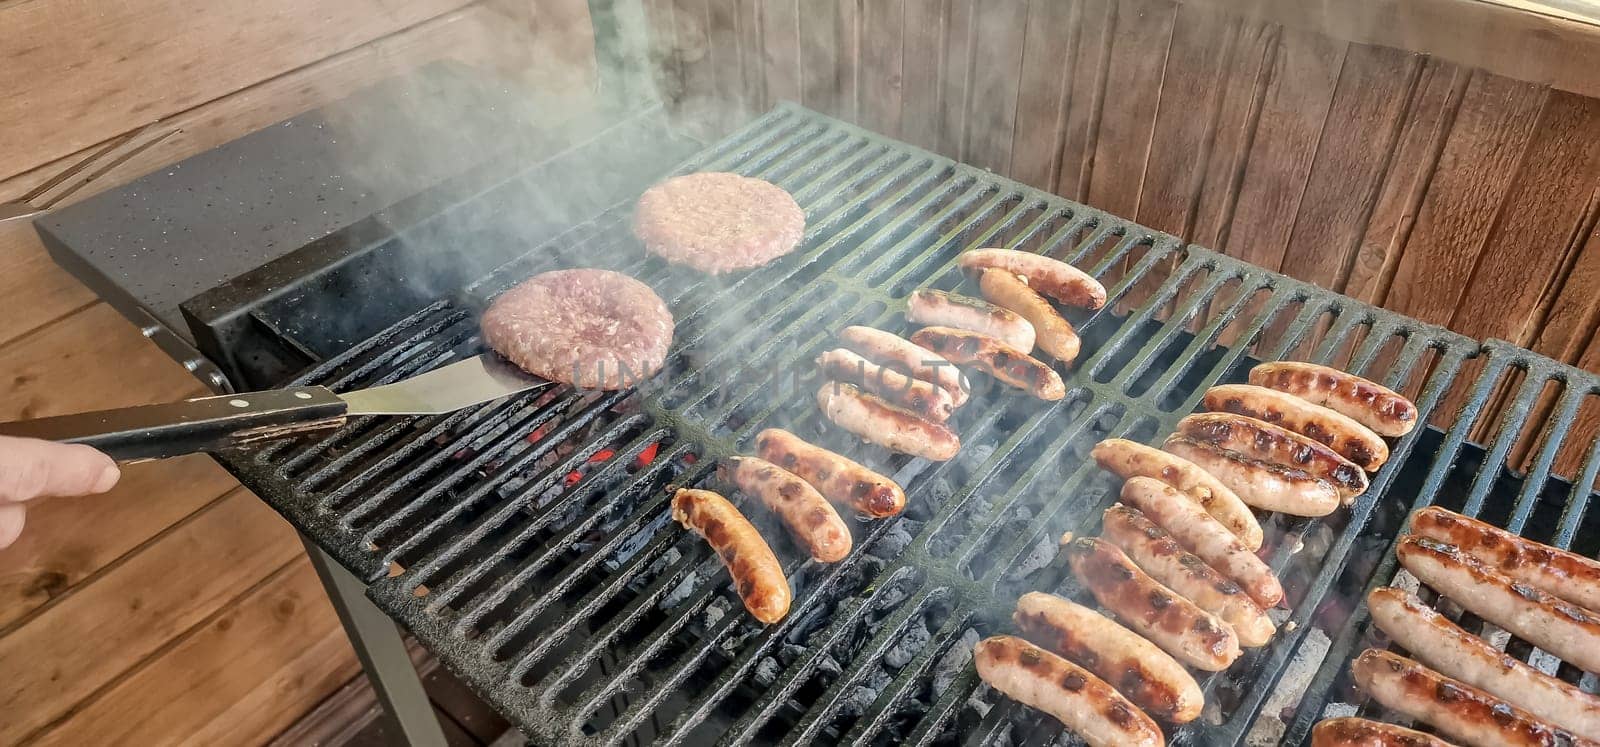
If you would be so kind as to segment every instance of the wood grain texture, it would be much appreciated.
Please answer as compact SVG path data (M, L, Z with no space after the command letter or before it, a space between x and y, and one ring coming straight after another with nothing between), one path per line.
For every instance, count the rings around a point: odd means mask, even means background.
M939 129L936 152L957 160L965 160L968 129L968 116L971 93L971 81L975 40L976 15L980 0L949 0L944 31L944 49L940 68Z
M845 76L850 76L854 73L844 70L841 64L846 54L846 47L855 44L854 34L842 25L839 18L839 3L825 2L811 5L799 17L801 64L801 103L807 107L834 116L848 116L844 107Z
M902 103L904 40L903 0L871 0L860 5L860 66L857 102L858 120L863 126L891 137L898 137L902 129Z
M1237 20L1221 14L1195 11L1192 7L1180 5L1176 15L1136 216L1143 225L1180 236L1190 236L1221 110L1225 66L1229 51L1236 46L1239 27Z
M800 67L801 62L798 0L769 0L762 3L761 22L766 104L770 106L782 101L800 101L803 95Z
M1278 29L1274 26L1246 23L1232 40L1226 61L1218 118L1212 134L1212 144L1206 162L1190 238L1194 242L1211 247L1221 247L1226 244L1234 210L1241 189L1248 157L1258 124L1269 75L1269 66L1276 55Z
M171 639L231 604L235 597L304 552L290 527L255 497L241 489L159 539L154 544L0 639L0 694L11 717L0 722L0 741L14 743L67 715L84 700L128 671ZM248 669L240 669L241 677L254 678Z
M904 33L902 71L901 138L914 145L931 150L938 149L942 118L942 84L941 73L945 55L944 39L948 20L949 0L903 0Z
M193 6L153 0L137 0L96 6L94 13L68 0L41 0L0 5L0 69L29 72L9 78L7 95L0 98L0 122L6 122L6 135L0 139L0 174L15 174L105 140L108 134L126 131L437 16L465 5L464 0L425 0L397 4L366 0L328 4L316 2L267 3L221 0ZM47 76L36 71L60 71Z
M230 607L207 618L169 648L129 673L41 736L38 743L47 745L192 743L197 744L252 744L262 742L286 727L360 670L355 655L307 559L292 557Z
M1384 306L1429 323L1448 324L1461 297L1483 245L1483 239L1514 176L1547 93L1545 89L1494 75L1476 74L1468 86L1453 129L1428 188Z
M982 40L973 59L967 160L973 165L1003 174L1009 169L1015 128L1028 8L1028 0L988 0L976 20L976 37Z
M1104 100L1089 181L1088 203L1118 215L1136 214L1158 105L1176 6L1167 0L1125 0L1116 6L1115 26L1107 66Z
M1082 202L1088 195L1098 141L1102 107L1106 92L1108 62L1115 28L1117 7L1115 0L1085 0L1076 4L1078 27L1071 66L1066 74L1069 94L1055 193Z
M1064 136L1067 100L1070 94L1071 69L1078 40L1075 16L1080 5L1049 0L1033 0L1028 4L1020 71L1018 76L1016 112L1012 147L1008 172L1013 179L1046 191L1053 189L1059 173L1060 144Z

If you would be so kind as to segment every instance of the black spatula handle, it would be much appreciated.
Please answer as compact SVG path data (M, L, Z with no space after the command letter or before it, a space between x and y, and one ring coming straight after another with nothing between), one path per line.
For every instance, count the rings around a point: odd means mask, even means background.
M312 386L192 399L173 403L107 410L0 424L0 434L90 445L121 461L158 459L282 438L307 432L332 428L344 423L348 405L328 388Z

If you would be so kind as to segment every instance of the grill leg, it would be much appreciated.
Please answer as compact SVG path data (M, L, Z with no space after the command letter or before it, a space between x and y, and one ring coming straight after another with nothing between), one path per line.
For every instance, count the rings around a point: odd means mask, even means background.
M311 561L319 576L382 706L385 720L384 730L391 743L422 747L445 747L446 740L418 675L412 664L397 626L364 595L365 585L312 542L302 537Z

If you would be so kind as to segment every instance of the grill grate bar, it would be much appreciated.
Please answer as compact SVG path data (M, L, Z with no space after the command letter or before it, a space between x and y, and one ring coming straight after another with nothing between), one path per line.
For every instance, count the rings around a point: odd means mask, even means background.
M1492 487L1506 463L1507 456L1519 435L1519 425L1524 421L1543 388L1544 380L1537 378L1532 371L1523 368L1524 374L1515 398L1501 415L1500 429L1484 461L1484 468L1479 471L1469 491L1463 512L1475 517L1480 513ZM1472 410L1476 413L1482 410Z
M1584 400L1592 392L1589 388L1569 385L1565 388L1556 410L1556 415L1549 429L1532 468L1524 478L1523 485L1516 499L1515 509L1505 528L1514 533L1521 534L1527 520L1531 514L1541 489L1547 482L1554 462L1562 446L1570 434ZM1508 432L1519 432L1519 428L1506 427Z

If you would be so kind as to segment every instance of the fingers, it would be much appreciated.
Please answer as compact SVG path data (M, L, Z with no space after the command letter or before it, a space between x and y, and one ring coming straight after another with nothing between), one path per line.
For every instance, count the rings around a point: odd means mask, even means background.
M20 504L0 504L0 551L12 545L20 534L24 526L26 507Z
M120 477L120 470L110 457L88 446L61 444L33 439L0 437L0 504L21 502L43 497L87 495L106 492L112 488Z

